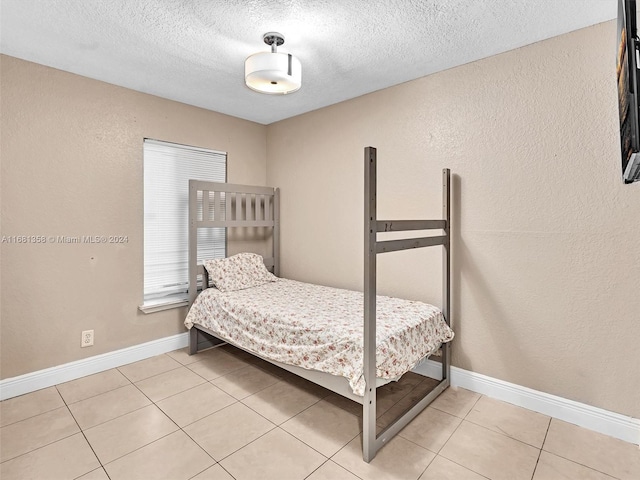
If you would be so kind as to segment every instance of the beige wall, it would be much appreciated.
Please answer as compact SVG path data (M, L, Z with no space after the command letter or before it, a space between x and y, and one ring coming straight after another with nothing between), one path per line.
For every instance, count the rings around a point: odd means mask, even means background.
M149 137L229 151L229 181L282 187L282 267L284 276L354 289L362 288L362 147L376 145L379 155L379 215L393 219L440 216L440 169L446 166L454 171L454 364L463 368L631 416L640 418L640 305L639 284L640 184L624 186L620 180L614 69L615 23L610 22L391 88L266 127L3 56L1 60L1 181L2 235L62 235L121 234L130 237L126 245L1 245L1 379L182 332L183 309L145 315L137 310L142 298L142 137ZM438 303L440 296L440 253L435 249L389 254L378 259L381 292ZM80 330L95 328L96 346L79 348Z
M184 308L146 315L137 310L142 301L143 269L143 156L142 141L146 137L228 151L228 181L239 183L264 184L266 180L266 127L261 125L129 90L2 55L1 61L1 141L2 235L125 235L129 242L121 245L24 245L2 244L1 325L1 378L7 378L183 332ZM80 332L86 329L95 329L95 347L80 349Z
M268 183L282 190L282 272L285 277L356 289L362 288L363 224L363 146L378 147L379 215L386 218L438 217L440 213L440 171L450 166L454 176L454 321L456 333L453 364L462 368L627 415L640 419L640 249L640 184L622 185L620 169L615 74L615 22L609 22L348 101L268 126ZM379 258L380 292L439 303L440 294L440 254L436 249L391 254Z

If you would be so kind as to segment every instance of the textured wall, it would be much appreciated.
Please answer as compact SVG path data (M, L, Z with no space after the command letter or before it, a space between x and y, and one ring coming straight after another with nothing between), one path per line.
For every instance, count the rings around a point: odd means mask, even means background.
M6 378L183 332L184 308L145 315L137 309L142 302L143 268L143 138L147 137L228 151L228 177L230 182L264 184L266 177L266 127L250 122L147 95L2 55L1 61L1 139L2 235L123 235L128 237L128 243L118 245L62 244L2 244L1 325L1 376ZM80 349L80 331L95 329L95 346ZM235 244L229 246L232 251L244 248Z
M285 277L356 289L362 288L363 224L363 146L378 147L379 215L386 218L439 217L441 167L450 167L454 174L454 282L453 319L457 336L453 348L453 365L532 388L640 418L640 296L637 289L640 282L640 184L624 185L621 180L615 77L615 22L608 22L312 112L268 126L268 183L282 188L282 270ZM380 292L439 303L440 294L440 254L436 249L396 253L378 257Z
M145 315L136 310L142 299L142 140L144 136L229 151L229 181L275 185L282 187L282 247L284 276L355 289L362 287L362 159L364 145L379 147L379 215L391 218L437 217L440 213L440 169L446 165L454 171L454 321L457 337L454 346L454 365L603 408L640 418L640 353L636 347L640 332L640 252L635 246L640 236L640 184L624 186L620 179L614 70L615 24L610 22L417 80L266 127L80 77L4 56L0 57L0 127L2 235L66 235L121 234L130 237L126 245L1 245L1 379L182 332L183 309ZM381 292L438 303L440 294L440 255L435 249L390 254L379 258ZM96 346L79 348L79 332L91 328L96 330ZM235 243L232 252L244 249Z

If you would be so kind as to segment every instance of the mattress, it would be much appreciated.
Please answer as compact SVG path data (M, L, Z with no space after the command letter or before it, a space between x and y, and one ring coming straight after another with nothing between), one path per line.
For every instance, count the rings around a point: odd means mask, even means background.
M308 369L345 377L354 393L359 396L364 395L365 385L363 369L363 293L283 279L254 287L225 293L210 287L198 296L190 309L185 322L187 328L199 325L242 348L268 359ZM452 340L455 334L445 322L441 311L434 306L421 302L378 295L376 307L376 353L377 377L393 380L410 370L426 357L436 352L442 343Z

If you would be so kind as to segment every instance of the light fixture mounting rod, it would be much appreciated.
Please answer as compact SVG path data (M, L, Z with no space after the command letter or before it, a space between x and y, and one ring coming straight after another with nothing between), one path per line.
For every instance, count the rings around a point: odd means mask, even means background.
M263 40L265 44L270 45L273 53L277 53L277 47L284 44L284 37L281 33L275 32L268 32L263 35Z

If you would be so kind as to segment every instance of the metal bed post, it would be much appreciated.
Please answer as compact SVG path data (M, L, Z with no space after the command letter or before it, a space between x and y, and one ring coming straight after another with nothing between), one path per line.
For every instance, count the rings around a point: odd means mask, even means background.
M189 306L190 308L197 296L197 233L198 229L197 224L197 187L195 181L189 179L189 227L188 236L189 246L188 269L189 279L188 296ZM189 353L191 356L197 352L198 334L197 329L192 328L190 332Z
M280 278L280 189L275 187L274 192L274 214L273 237L273 246L274 275Z
M443 301L442 312L446 323L450 325L450 169L443 169L443 220L411 220L389 221L377 220L377 150L373 147L365 147L365 172L364 260L364 341L363 368L366 385L363 400L363 458L368 464L380 449L450 385L450 346L448 342L442 346L442 380L427 394L377 435L376 430L376 349L376 255L382 253L439 245L444 246L443 265ZM438 229L443 230L443 235L394 240L378 241L377 232L393 232Z
M376 441L376 256L377 222L376 188L376 149L372 147L365 147L365 178L364 251L364 348L363 362L365 383L365 392L363 400L363 457L366 462L370 462L377 452Z
M451 252L450 231L451 216L450 193L450 169L446 168L443 171L443 217L446 222L444 229L444 234L446 238L443 244L444 249L442 271L443 278L442 293L443 297L442 302L442 311L446 324L451 327L450 308L450 302L451 298L450 291ZM450 373L450 342L446 342L442 347L442 379L449 379Z

